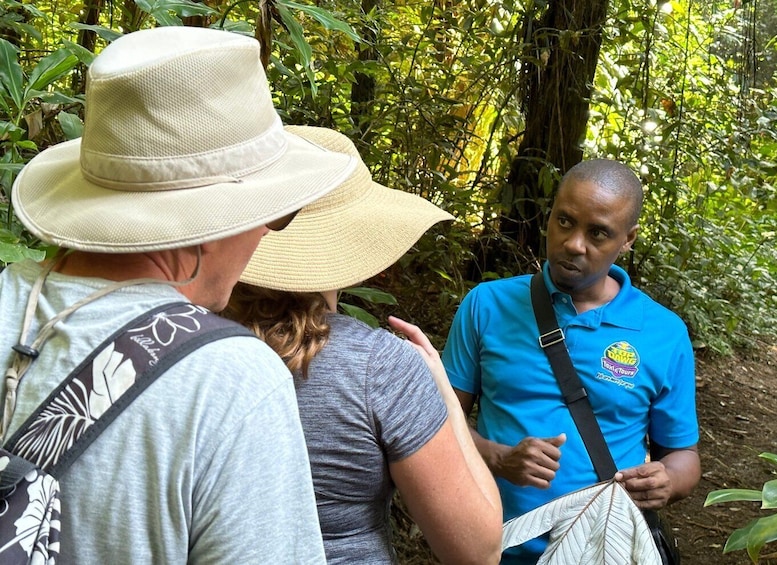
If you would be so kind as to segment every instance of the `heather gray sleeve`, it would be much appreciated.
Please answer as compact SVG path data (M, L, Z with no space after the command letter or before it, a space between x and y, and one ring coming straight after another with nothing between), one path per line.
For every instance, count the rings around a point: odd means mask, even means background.
M392 462L406 458L425 445L439 430L447 418L447 411L429 370L421 357L411 345L387 332L380 332L370 356L367 399L378 434L381 438L388 460Z
M388 508L394 489L388 464L416 452L436 434L447 417L446 409L431 376L419 354L408 344L383 330L376 330L350 317L333 314L328 317L331 329L328 343L311 363L308 378L298 382L297 396L300 414L308 448L327 560L331 564L365 563L386 565L394 563Z

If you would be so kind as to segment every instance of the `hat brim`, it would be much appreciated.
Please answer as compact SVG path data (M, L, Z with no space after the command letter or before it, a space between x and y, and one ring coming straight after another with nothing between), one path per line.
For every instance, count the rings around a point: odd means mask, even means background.
M228 237L251 230L299 209L330 191L348 177L358 160L348 155L328 150L305 139L305 128L296 128L297 135L284 131L288 144L285 154L258 172L242 177L237 181L183 189L159 191L125 191L106 188L85 180L80 169L80 139L52 146L33 158L21 172L14 183L12 198L15 213L32 234L49 244L85 251L116 253L143 252L191 246Z
M319 292L347 288L363 281L383 271L403 256L433 224L455 218L421 197L372 182L360 198L326 211L303 209L284 231L269 233L263 238L240 278L241 282L271 289L296 292Z

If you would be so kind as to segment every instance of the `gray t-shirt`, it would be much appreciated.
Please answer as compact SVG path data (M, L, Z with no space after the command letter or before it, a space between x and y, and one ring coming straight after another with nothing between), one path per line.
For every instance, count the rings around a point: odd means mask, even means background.
M328 564L383 564L395 562L389 519L389 508L394 489L387 464L404 459L423 447L439 430L447 417L446 407L422 358L410 345L384 330L374 330L350 317L334 314L329 316L331 331L329 342L311 363L306 381L297 378L299 410L310 456L314 485Z
M293 381L283 363L264 343L250 337L232 337L204 345L164 373L115 420L59 479L62 489L61 564L122 564L321 563L325 561L302 432L295 403ZM19 389L11 434L71 370L110 334L133 318L158 305L186 300L168 285L146 284L116 291L82 307L60 324L24 377ZM33 262L10 265L0 276L0 368L10 365L12 346L18 341L24 309L32 283L41 269ZM101 279L67 277L52 272L45 283L32 336L44 321L107 283Z

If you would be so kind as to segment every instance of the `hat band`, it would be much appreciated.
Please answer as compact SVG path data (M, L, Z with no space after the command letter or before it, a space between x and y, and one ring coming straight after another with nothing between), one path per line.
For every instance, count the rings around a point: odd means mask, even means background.
M95 184L110 189L145 192L192 188L222 183L234 183L241 182L240 178L269 166L280 158L286 152L287 140L280 118L276 115L271 126L259 136L240 144L196 154L153 158L106 154L81 147L81 171L84 178ZM226 164L233 164L229 171L224 169Z

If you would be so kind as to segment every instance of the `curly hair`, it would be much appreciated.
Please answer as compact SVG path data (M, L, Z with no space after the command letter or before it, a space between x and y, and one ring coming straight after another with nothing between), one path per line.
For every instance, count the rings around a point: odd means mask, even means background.
M320 293L299 293L279 291L256 287L239 282L234 289L228 304L222 315L247 327L263 340L281 357L292 372L300 372L303 378L307 378L308 367L314 356L320 352L328 341L330 327L326 317L328 311L326 302Z

